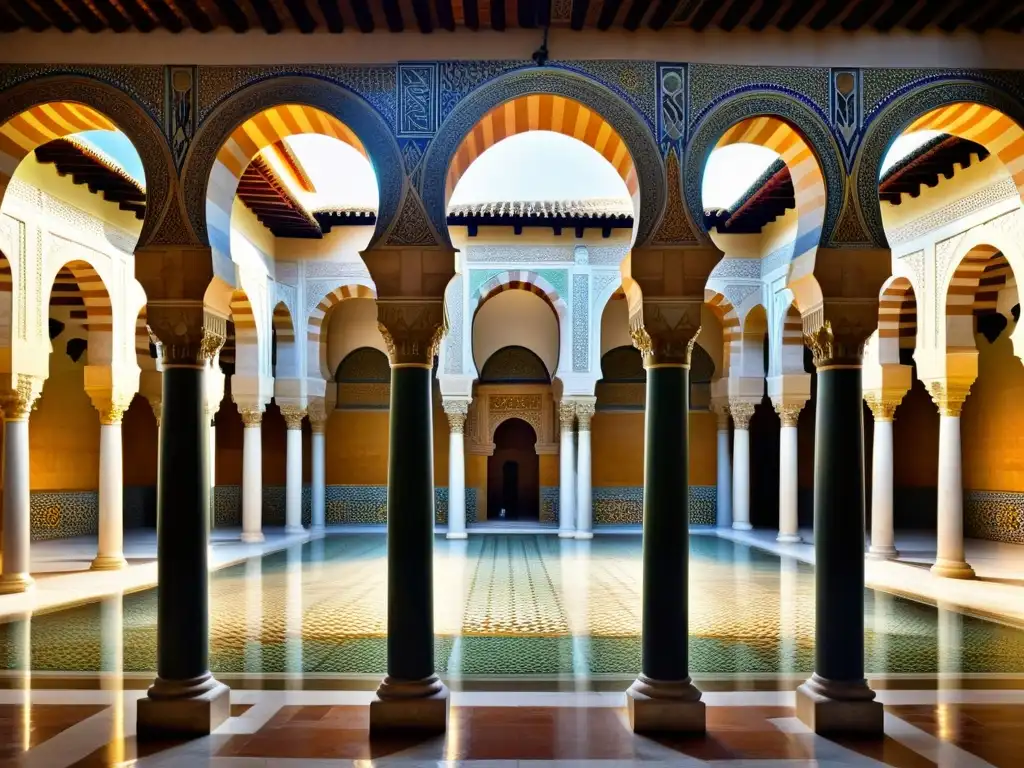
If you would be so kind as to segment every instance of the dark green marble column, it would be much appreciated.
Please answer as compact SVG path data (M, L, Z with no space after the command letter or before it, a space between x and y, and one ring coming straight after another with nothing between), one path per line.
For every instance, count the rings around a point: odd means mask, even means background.
M141 737L170 734L205 735L228 717L229 689L214 678L209 669L208 547L210 504L208 473L208 435L204 410L203 345L184 347L165 343L157 514L158 597L157 618L157 678L138 706L138 730Z
M631 724L635 732L701 732L705 730L705 707L700 692L691 682L688 669L688 576L689 554L688 517L688 463L689 369L690 353L698 328L690 328L683 334L678 328L674 337L654 339L644 352L646 375L645 449L644 458L642 638L641 674L627 692L627 706Z
M808 335L817 373L814 492L815 589L816 596L815 673L797 691L797 716L818 733L845 733L882 736L884 711L864 679L864 566L865 502L862 371L862 337L837 338L828 322L815 334Z
M404 306L398 323L392 307L380 302L379 315L391 358L391 382L387 516L388 606L387 674L370 706L370 733L389 731L443 732L447 726L448 691L434 671L433 589L434 499L432 417L432 363L440 337L441 304L436 304L437 320L432 320L434 307ZM406 323L410 313L417 318L420 311L427 313L426 328L421 322Z

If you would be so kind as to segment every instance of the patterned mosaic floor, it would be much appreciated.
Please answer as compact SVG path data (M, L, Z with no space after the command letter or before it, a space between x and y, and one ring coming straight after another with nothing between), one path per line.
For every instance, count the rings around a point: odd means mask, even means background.
M437 539L435 554L435 621L437 669L450 676L571 676L632 675L640 667L640 537L601 537L589 542L525 535L485 535L460 542ZM215 672L294 672L383 674L385 666L386 596L385 539L379 534L333 536L217 571L211 579L211 666ZM810 566L711 536L691 538L691 667L696 674L807 673L813 667L814 583ZM149 672L155 669L156 589L0 624L0 668L42 671L104 671ZM872 673L996 672L1024 674L1024 631L869 590L865 591L866 667Z

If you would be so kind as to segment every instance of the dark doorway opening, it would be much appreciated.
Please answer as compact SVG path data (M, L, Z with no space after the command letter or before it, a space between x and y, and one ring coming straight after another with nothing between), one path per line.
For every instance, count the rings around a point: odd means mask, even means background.
M493 455L488 458L488 502L487 519L495 521L539 521L539 457L536 452L536 433L528 423L520 419L508 419L497 428L494 437L495 449Z

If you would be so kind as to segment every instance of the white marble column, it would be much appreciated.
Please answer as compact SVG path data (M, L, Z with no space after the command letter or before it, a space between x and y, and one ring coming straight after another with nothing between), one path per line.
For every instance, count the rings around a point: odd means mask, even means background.
M108 400L98 405L100 416L100 443L98 497L99 512L98 527L98 552L91 564L92 570L118 570L127 566L123 551L123 461L122 420L128 404L117 400Z
M326 500L326 487L325 432L328 415L325 409L324 399L320 397L312 397L309 402L308 413L311 429L311 536L320 537L325 534Z
M750 530L750 453L749 430L750 420L754 411L754 404L745 401L731 400L730 407L734 425L733 498L733 517L732 528L738 530Z
M559 537L572 539L575 535L574 517L576 512L575 497L575 445L574 424L577 405L571 401L562 401L559 405L559 414L561 430L560 446L559 505Z
M717 417L716 506L716 526L722 528L730 528L732 521L732 461L730 452L729 415L728 403L718 403L713 407Z
M798 530L798 422L802 404L796 403L780 403L775 405L781 421L780 436L779 515L779 530L777 541L784 543L796 543L801 541Z
M872 480L871 507L871 532L868 556L875 559L893 559L899 555L894 543L894 455L893 430L894 412L900 401L882 399L878 397L867 397L867 403L873 415Z
M592 467L591 444L591 422L595 409L595 402L577 402L576 407L577 429L577 458L576 491L577 519L575 539L592 539Z
M280 409L286 423L286 505L285 516L286 520L285 533L305 533L302 523L302 422L305 416L305 408L293 405L281 405Z
M243 423L243 475L242 498L242 528L241 541L248 543L258 543L264 540L262 529L262 443L261 432L262 408L242 408L241 412Z
M29 415L39 392L28 377L19 376L18 389L0 391L0 405L4 418L3 491L2 572L0 572L0 594L23 592L34 584L30 573L30 491L29 468Z
M450 427L449 442L448 522L447 539L467 539L466 526L466 500L464 430L469 404L467 400L443 400L443 408L447 415Z
M928 387L940 413L938 481L937 486L938 505L937 522L937 557L930 571L939 576L964 579L973 578L975 573L965 559L963 528L963 500L960 414L967 392L951 391L944 385L936 386L934 382Z

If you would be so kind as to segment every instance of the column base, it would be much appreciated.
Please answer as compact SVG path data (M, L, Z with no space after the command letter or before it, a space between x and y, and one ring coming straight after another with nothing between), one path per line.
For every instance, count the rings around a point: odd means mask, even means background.
M266 540L263 532L243 532L241 535L241 541L244 543L260 543Z
M207 673L204 677L186 681L166 681L158 678L150 688L147 696L138 701L137 712L137 731L140 739L174 736L196 737L208 735L230 716L230 689Z
M777 537L776 541L780 543L800 543L803 541L800 535L796 534L779 533Z
M641 674L626 692L626 706L631 729L637 733L689 733L700 734L706 732L706 704L700 700L701 693L688 678L683 681L655 681Z
M575 534L575 539L580 540L589 540L593 539L593 531L577 531Z
M9 573L7 574L0 574L0 594L12 594L24 592L32 588L34 584L34 579L27 573Z
M120 570L125 568L129 565L123 555L98 555L92 562L90 566L90 570Z
M974 579L976 575L972 567L964 561L957 561L937 559L931 568L931 573L937 576L948 578L961 579Z
M307 533L306 528L301 525L296 526L286 526L285 531L286 534L302 534Z
M573 530L559 530L558 535L559 538L575 538L577 533Z
M450 693L437 676L433 675L423 680L411 681L394 680L387 676L377 691L376 697L370 702L370 735L401 733L430 734L446 732Z
M735 530L747 531L752 530L752 525L748 522L733 522L731 527Z
M798 688L796 694L796 713L799 720L817 734L824 735L838 734L854 736L881 738L884 734L884 712L882 703L874 700L875 694L865 682L838 682L826 680L815 674Z
M868 550L866 555L869 559L878 560L889 560L896 559L899 554L898 550L893 546L889 545L883 546L879 546L871 545Z
M326 532L325 527L317 527L315 526L310 528L310 539L318 539L326 537Z
M450 531L446 533L446 539L459 540L464 540L468 538L468 534L464 531L458 532L450 532Z

